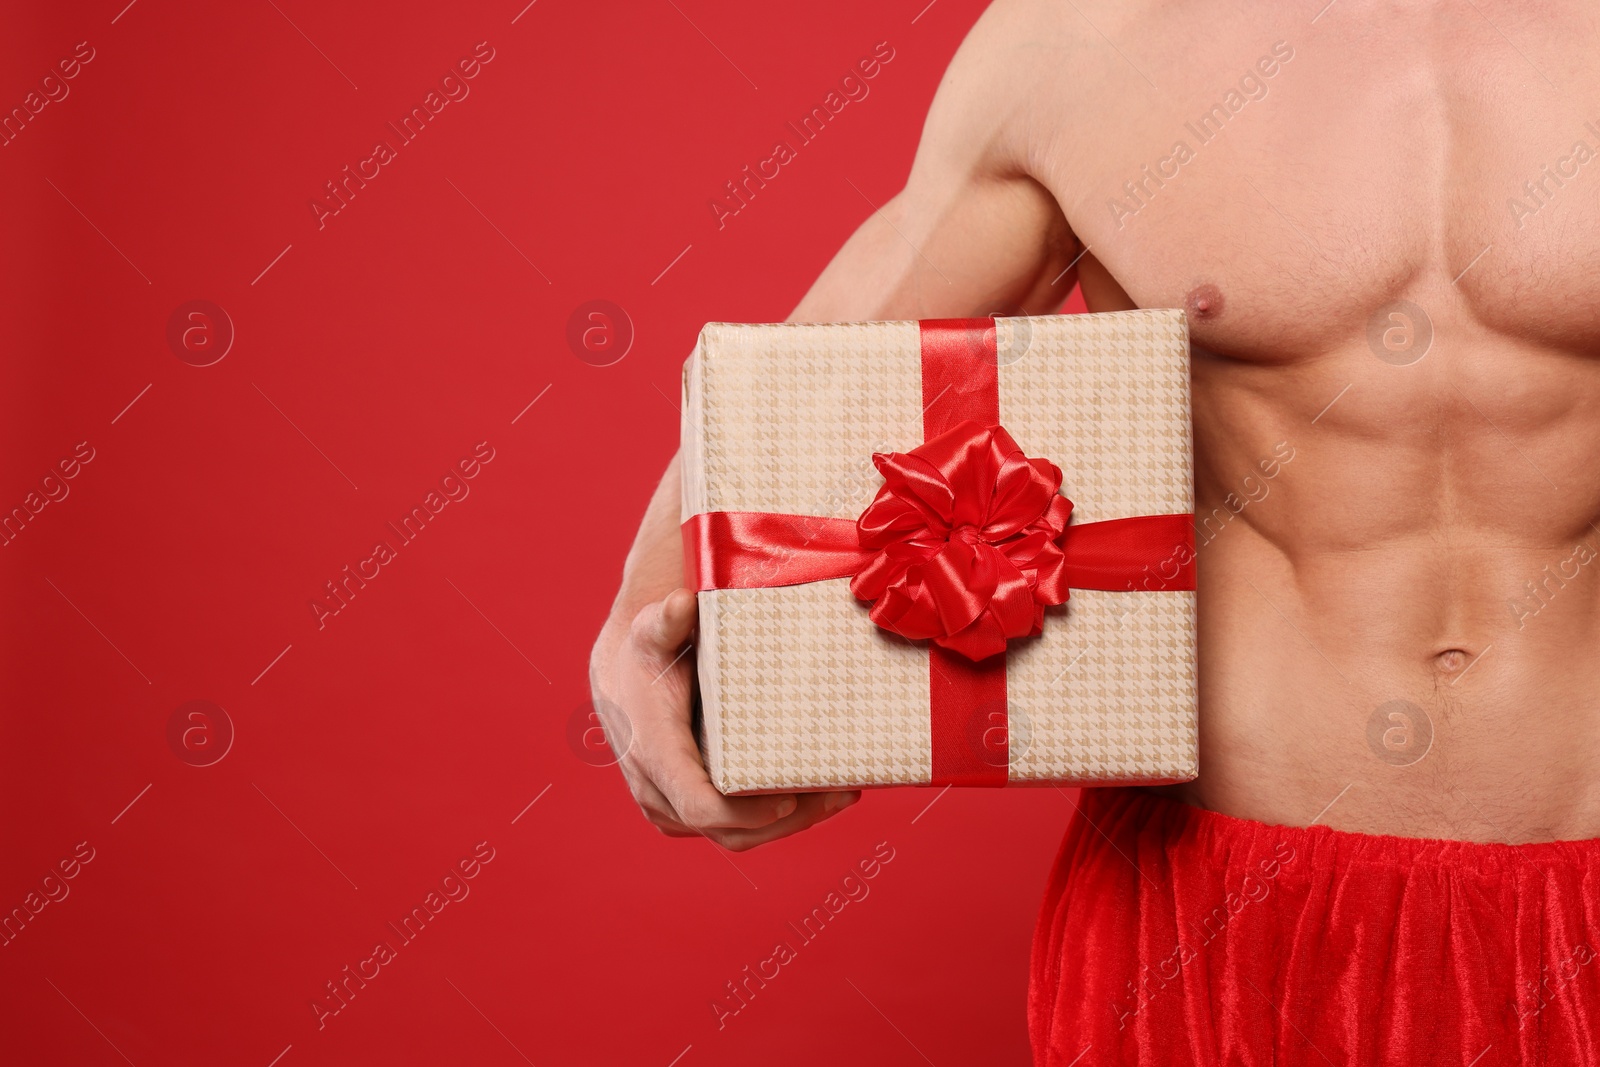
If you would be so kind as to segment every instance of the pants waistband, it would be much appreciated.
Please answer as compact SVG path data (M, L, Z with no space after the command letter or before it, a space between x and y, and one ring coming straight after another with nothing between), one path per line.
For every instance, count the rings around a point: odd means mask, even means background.
M1344 869L1358 867L1463 869L1481 873L1556 865L1600 869L1600 838L1513 844L1378 835L1336 830L1323 826L1282 826L1236 817L1190 805L1182 801L1137 788L1087 788L1081 791L1079 802L1082 816L1099 829L1140 827L1142 837L1157 831L1163 838L1198 848L1219 862L1269 852L1284 845L1312 859L1312 866Z

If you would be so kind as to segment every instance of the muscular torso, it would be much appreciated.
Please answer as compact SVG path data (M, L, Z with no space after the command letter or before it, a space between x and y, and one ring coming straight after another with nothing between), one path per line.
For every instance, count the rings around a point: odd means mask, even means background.
M1584 3L1537 9L1498 3L1391 4L1378 13L1356 0L1290 5L1258 1L1237 5L1061 5L1026 45L1037 89L1009 121L1023 126L1028 172L1055 196L1084 253L1077 269L1090 309L1187 306L1191 323L1200 606L1201 778L1176 790L1192 803L1248 818L1415 836L1511 841L1600 836L1600 298L1600 80L1585 69L1600 37Z

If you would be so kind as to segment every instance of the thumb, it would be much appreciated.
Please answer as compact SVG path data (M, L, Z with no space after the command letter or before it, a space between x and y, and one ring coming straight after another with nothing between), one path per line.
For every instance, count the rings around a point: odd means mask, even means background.
M662 600L644 607L635 618L632 625L632 636L645 649L660 655L671 656L676 654L691 635L697 621L697 599L690 590L680 588L670 593Z

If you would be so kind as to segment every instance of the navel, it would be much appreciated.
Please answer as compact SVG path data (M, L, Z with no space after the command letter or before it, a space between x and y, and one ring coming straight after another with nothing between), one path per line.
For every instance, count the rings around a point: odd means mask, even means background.
M1449 674L1457 674L1463 671L1471 659L1470 653L1458 648L1450 648L1436 654L1434 658L1435 664L1442 673Z
M1185 310L1192 319L1205 321L1217 319L1223 311L1224 301L1222 292L1215 284L1204 283L1190 290L1185 299Z

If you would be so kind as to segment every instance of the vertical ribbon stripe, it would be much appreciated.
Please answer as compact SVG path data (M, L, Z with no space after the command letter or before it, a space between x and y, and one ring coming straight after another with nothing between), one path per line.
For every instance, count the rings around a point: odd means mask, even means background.
M937 645L929 645L932 785L1004 785L1008 777L1009 749L1005 655L998 655L976 662ZM923 320L920 325L924 441L932 439L965 419L991 426L1000 424L996 323L991 319Z
M930 440L964 420L971 420L985 426L999 425L999 394L996 326L993 319L924 320L919 324L922 373L923 441Z

